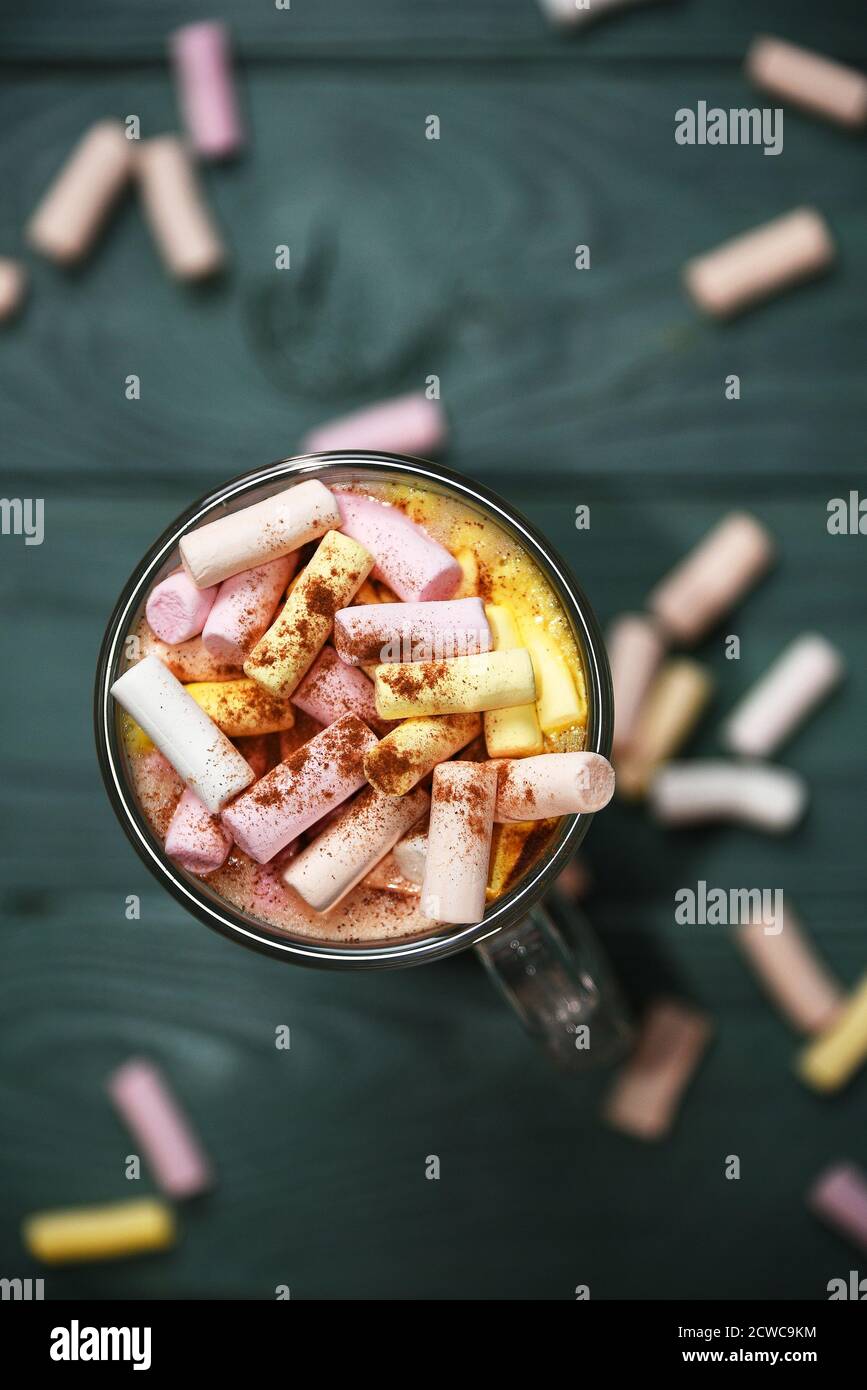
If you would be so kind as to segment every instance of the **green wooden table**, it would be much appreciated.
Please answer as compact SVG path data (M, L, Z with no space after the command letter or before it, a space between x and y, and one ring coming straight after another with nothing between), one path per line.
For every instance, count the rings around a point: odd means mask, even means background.
M131 198L88 265L71 275L34 260L28 311L0 337L5 496L45 498L45 544L2 536L3 750L0 1276L40 1274L21 1251L18 1223L33 1208L130 1196L123 1160L132 1147L102 1092L107 1071L134 1052L163 1064L216 1160L220 1186L181 1214L182 1242L167 1256L49 1273L47 1296L273 1298L279 1284L299 1298L571 1298L580 1283L596 1298L817 1297L859 1257L805 1212L802 1193L825 1163L847 1157L867 1166L866 1077L830 1101L807 1094L791 1073L796 1041L765 1001L724 929L675 926L674 889L691 884L783 887L845 983L864 972L864 537L827 535L826 501L864 485L867 208L864 141L786 109L784 154L676 146L674 110L702 99L727 107L755 101L739 69L752 33L770 30L865 66L867 32L861 0L662 3L567 37L550 31L532 0L295 0L290 11L222 0L236 37L251 148L236 165L203 173L233 255L224 283L192 292L166 280ZM115 595L146 545L188 501L226 477L290 453L312 423L420 383L438 373L453 432L445 462L503 492L562 549L604 620L639 604L652 582L729 507L750 507L779 539L777 570L702 649L719 689L693 747L714 752L720 717L788 639L807 627L825 632L846 653L849 683L782 755L810 781L809 817L779 842L736 830L662 832L638 809L615 805L596 821L586 848L596 886L588 907L636 1007L665 989L695 999L715 1017L716 1039L669 1141L645 1148L603 1129L597 1112L609 1078L563 1079L522 1036L470 955L422 970L359 977L286 968L231 946L182 913L146 873L116 826L99 782L89 726L94 656ZM19 250L23 223L79 133L97 117L138 113L146 136L177 124L163 38L179 22L213 15L209 3L50 0L27 8L1 4L0 254ZM834 274L726 327L700 321L679 288L686 257L805 201L825 211L840 249ZM741 661L725 661L724 632L741 635ZM275 245L291 245L292 271L274 270ZM592 246L591 270L573 269L577 243ZM741 375L741 401L724 400L724 378ZM141 895L141 921L125 920L126 895ZM741 1156L741 1181L724 1179L726 1155ZM591 505L590 531L572 525L578 503ZM291 1051L274 1048L277 1025L291 1026ZM141 377L141 400L125 400L126 375ZM441 1157L441 1180L425 1180L427 1155ZM430 113L441 117L441 140L423 138Z

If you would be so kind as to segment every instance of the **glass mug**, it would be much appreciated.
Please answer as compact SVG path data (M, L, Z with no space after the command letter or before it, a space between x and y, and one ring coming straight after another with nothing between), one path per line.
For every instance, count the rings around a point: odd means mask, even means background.
M151 587L178 565L178 540L189 530L258 501L302 479L318 478L327 483L391 481L453 496L515 538L530 555L559 598L583 659L589 710L586 748L608 757L612 739L613 701L609 668L600 631L586 599L559 557L511 507L488 490L450 471L417 459L365 451L341 451L286 459L228 482L184 512L151 547L127 582L110 619L99 655L95 691L95 733L101 772L111 803L129 839L150 870L187 910L229 939L282 959L309 966L363 970L421 965L474 946L493 980L531 1034L559 1064L575 1069L610 1061L625 1051L632 1032L610 970L582 914L552 894L544 907L540 902L588 831L592 814L563 817L552 843L514 888L488 907L483 922L458 928L435 926L429 934L375 944L325 942L294 937L227 903L203 880L185 872L168 858L140 808L128 776L116 705L109 690L122 671L125 642L141 615Z

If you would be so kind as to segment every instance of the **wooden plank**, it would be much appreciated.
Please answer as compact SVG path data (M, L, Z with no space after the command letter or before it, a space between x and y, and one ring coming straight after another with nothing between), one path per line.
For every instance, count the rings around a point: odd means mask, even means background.
M412 58L453 63L482 59L583 61L694 59L739 61L757 28L821 47L849 60L866 53L863 8L857 0L836 0L833 7L815 5L811 0L764 0L759 15L750 0L689 0L640 6L630 13L614 15L572 34L562 34L547 22L535 0L381 0L361 5L354 0L292 0L291 8L280 9L270 0L252 6L244 0L223 0L218 13L230 23L244 59L341 62ZM43 0L42 4L0 17L0 45L5 61L46 61L92 63L118 58L163 62L166 34L179 25L214 15L211 3L173 0L142 4L129 0L80 0L72 7L60 0Z

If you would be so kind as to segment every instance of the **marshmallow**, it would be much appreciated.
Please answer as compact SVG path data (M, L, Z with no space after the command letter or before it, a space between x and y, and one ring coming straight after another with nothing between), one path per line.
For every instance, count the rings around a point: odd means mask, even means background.
M809 714L842 680L844 668L840 653L820 634L805 633L788 646L765 674L740 702L727 720L723 730L723 741L731 751L744 756L765 757L774 752Z
M381 718L398 719L419 716L479 712L529 703L535 696L535 682L530 657L525 648L458 658L442 662L380 665L376 667L374 678L377 710Z
M520 821L495 824L486 895L487 901L494 901L517 883L527 869L533 864L549 841L558 822L555 818L533 821Z
M83 136L30 219L26 232L29 245L56 262L71 264L82 259L92 246L110 211L130 177L133 161L132 143L126 138L123 126L115 120L106 120L96 124Z
M203 157L219 159L236 153L243 143L243 134L231 69L231 58L227 26L217 21L206 21L187 25L173 32L168 39L183 120L195 151Z
M329 645L322 650L294 692L292 703L323 725L329 725L347 713L354 713L374 727L381 723L377 715L372 681L357 668L346 665Z
M146 616L149 627L158 639L170 645L180 644L201 633L218 594L217 586L201 589L195 586L182 567L170 575L151 591L146 604Z
M578 684L556 641L540 619L522 617L519 621L523 641L531 657L535 680L537 714L543 733L558 733L577 724L587 724L587 705L582 672L578 677Z
M402 796L412 788L438 764L448 759L478 735L482 723L477 713L408 719L390 732L365 757L364 768L367 779L381 792L387 795Z
M342 519L341 530L363 545L373 556L376 563L371 576L386 583L403 602L421 602L451 598L461 580L461 567L450 553L397 507L365 495L337 491L335 495Z
M532 821L563 815L595 812L607 805L613 795L615 782L614 770L606 758L593 752L565 752L497 762L498 787L495 817L497 821Z
M360 544L338 531L329 531L323 538L311 560L294 586L281 613L252 650L244 665L244 671L273 694L285 698L290 697L331 634L335 611L348 604L372 567L373 558Z
M861 1170L852 1163L840 1163L827 1168L820 1176L808 1194L807 1201L810 1209L840 1233L867 1252L867 1180ZM852 1297L864 1296L859 1292L863 1285L859 1282L859 1291Z
M618 1077L605 1107L604 1116L610 1126L635 1138L654 1141L664 1136L672 1125L680 1099L706 1048L712 1031L707 1016L676 1001L664 1000L653 1004L644 1020L635 1050Z
M789 100L812 112L851 128L856 128L867 123L867 78L863 73L811 51L771 36L761 36L753 40L745 60L745 73L756 85L785 100Z
M353 600L354 605L364 605L377 604L383 601L380 596L379 589L368 579L363 582L356 594Z
M807 1034L819 1033L828 1027L839 1012L844 1001L841 988L815 954L794 912L786 905L782 924L773 923L773 932L765 930L769 924L761 920L740 925L735 932L736 939L774 1002L795 1028Z
M414 885L420 886L423 882L427 853L427 831L415 831L398 841L394 848L393 854L397 867L403 876Z
M225 664L206 649L200 636L171 647L154 636L146 625L142 623L137 634L142 658L153 654L182 682L241 679L243 675L241 668Z
M253 771L226 737L156 656L148 656L125 672L111 687L111 694L142 728L211 813L215 813L254 780Z
M169 825L165 841L165 853L188 872L198 875L205 875L222 867L232 847L232 840L217 817L210 814L205 806L190 789L186 789L176 807Z
M340 515L332 494L318 480L312 479L296 484L260 502L230 513L185 535L179 545L183 565L197 586L203 588L282 557L323 536L327 530L340 526Z
M25 266L20 262L8 257L0 257L0 322L4 322L13 318L22 306L27 293L28 275Z
M648 604L665 629L678 640L691 645L705 635L728 610L736 604L767 570L773 557L773 544L767 530L748 513L730 513L669 573L651 593Z
M547 17L555 24L566 26L585 24L613 10L633 8L639 4L650 3L650 0L540 0L541 7Z
M22 1228L23 1244L33 1257L47 1264L56 1264L124 1257L171 1247L176 1239L174 1216L170 1207L160 1199L139 1198L108 1204L46 1211L25 1218Z
M797 1070L802 1080L815 1089L824 1092L836 1091L845 1085L867 1058L867 977L865 975L833 1018L827 1029L803 1049L797 1062Z
M542 753L544 744L535 702L503 709L489 711L484 714L484 735L488 756L492 758L529 756ZM493 645L497 651L521 648L521 635L511 609L501 605L487 605L485 611L493 638Z
M112 1101L143 1151L160 1187L170 1196L180 1198L192 1196L211 1186L213 1180L210 1164L193 1132L159 1071L145 1060L133 1059L116 1070L108 1079L107 1088Z
M696 305L706 313L719 317L731 316L799 281L816 276L829 267L835 257L835 247L827 223L815 209L805 207L782 216L750 232L737 236L714 250L687 263L683 273L686 286Z
M712 680L706 669L688 658L673 658L666 663L652 684L638 718L628 753L618 764L618 790L625 796L643 796L658 768L677 753L692 733L711 696Z
M456 924L480 923L484 916L497 784L496 768L489 763L453 762L441 763L434 771L426 861L421 896L421 910L435 921Z
M324 912L330 909L354 887L395 844L400 837L428 810L430 802L426 792L417 790L404 797L384 796L369 786L346 807L334 822L293 860L283 874L283 881L317 911Z
M244 660L271 623L276 609L297 564L297 552L241 572L223 580L202 631L202 643L216 659L236 667L242 667Z
M177 136L167 135L141 142L135 164L144 214L166 267L177 279L198 280L214 274L222 268L225 260L225 249L215 224L203 199L191 158L183 142Z
M440 402L428 399L423 393L412 393L368 407L320 426L309 433L302 444L302 452L307 453L366 449L419 456L426 456L442 447L448 429Z
M462 599L478 596L480 575L478 559L474 551L466 546L454 553L461 570L461 579L453 595L454 599Z
M345 801L364 784L363 756L376 744L376 735L355 715L346 715L306 743L224 811L223 822L238 846L258 863L265 863L331 810Z
M693 762L670 763L657 772L650 786L651 808L657 820L668 825L697 824L713 821L727 821L774 833L789 831L803 815L807 801L807 788L802 778L790 770L758 763L730 763L720 760L697 760Z
M149 750L137 759L135 769L135 785L142 808L155 834L164 842L173 815L185 789L183 781L165 757L151 744Z
M335 615L334 644L341 659L351 665L441 660L486 652L491 648L491 633L482 603L477 597L460 600L353 606L341 610Z
M665 641L655 621L646 615L624 614L613 623L607 637L607 648L613 685L615 718L613 749L614 757L619 757L629 748L642 705L653 678L665 652Z
M294 711L289 701L276 698L255 681L248 679L234 681L191 683L185 687L187 692L225 734L232 738L267 734L291 728L294 722Z
M364 877L363 884L367 888L416 897L420 895L420 886L406 878L399 870L392 851L385 855Z

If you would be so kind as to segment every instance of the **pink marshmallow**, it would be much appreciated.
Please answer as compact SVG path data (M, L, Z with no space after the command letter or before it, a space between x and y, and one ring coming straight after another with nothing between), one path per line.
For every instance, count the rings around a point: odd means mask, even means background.
M354 713L343 717L309 741L287 760L281 763L225 809L222 819L237 845L258 863L265 863L329 811L344 801L365 783L363 756L378 743L375 734Z
M179 101L185 125L197 153L205 157L220 158L234 154L243 145L243 131L232 76L228 30L224 24L215 20L186 25L169 36L169 47L178 88Z
M291 697L292 703L319 722L327 726L349 713L357 714L364 721L374 726L382 724L377 715L372 681L358 669L345 664L332 647L324 647L308 672Z
M340 610L335 614L334 643L341 659L352 665L422 661L436 661L490 651L492 644L490 630L481 598L466 598L457 600L413 603L359 605Z
M431 813L421 897L422 912L436 921L454 924L471 924L481 922L484 914L497 785L496 767L491 763L450 761L439 764L433 773Z
M195 793L187 789L180 799L170 822L165 843L166 853L186 870L197 875L204 875L222 867L232 846L232 839L216 816L211 815Z
M232 666L241 667L252 649L270 625L278 604L297 566L297 552L239 573L222 582L202 632L202 640L209 653L217 659Z
M438 401L428 399L424 393L418 392L381 402L320 426L307 435L301 451L310 453L358 449L367 449L401 453L423 457L442 448L447 431L446 422L441 405Z
M342 531L365 547L375 557L376 563L371 576L386 583L400 599L409 602L449 599L462 579L461 567L448 551L412 521L398 508L370 497L348 492L334 492L340 513Z
M182 567L171 574L151 591L146 604L146 616L149 627L157 638L171 645L178 645L196 636L202 632L219 592L216 586L200 589L195 586Z
M172 1197L190 1197L211 1186L213 1179L210 1163L159 1071L145 1060L133 1059L115 1071L108 1079L107 1088L112 1101L143 1151L160 1187Z
M867 1178L856 1165L849 1163L838 1163L824 1170L808 1194L808 1206L819 1216L867 1252Z
M496 821L515 821L536 820L568 814L588 813L599 810L610 801L614 791L615 775L611 764L601 755L590 752L568 752L564 753L549 753L527 758L499 760L497 764L499 779L496 812Z

